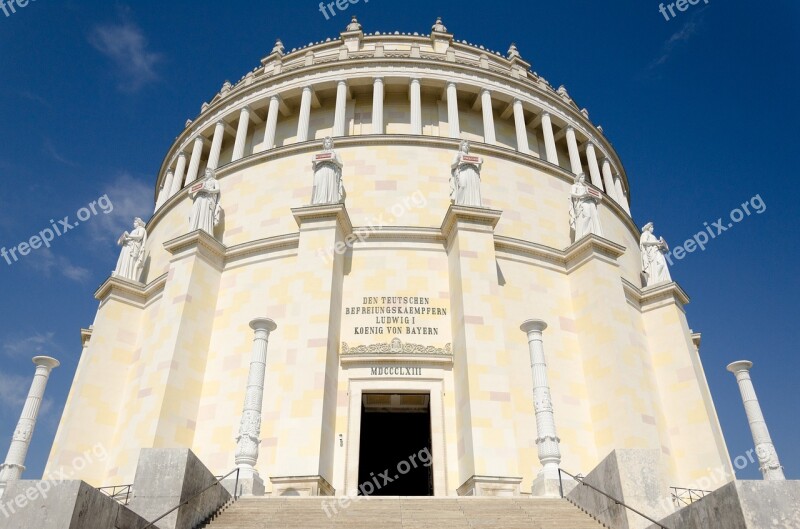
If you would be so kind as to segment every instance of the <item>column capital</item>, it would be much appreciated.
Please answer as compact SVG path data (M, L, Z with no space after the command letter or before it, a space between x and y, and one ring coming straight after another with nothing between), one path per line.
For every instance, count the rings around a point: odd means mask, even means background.
M339 79L338 81L337 79L337 86L341 86L342 85L346 86L348 85L347 80L343 79Z
M520 327L521 330L527 334L534 333L540 333L544 331L547 327L547 323L542 320L538 319L529 319L524 322Z
M446 82L446 86L447 88L454 87L452 88L457 88L457 83L453 81L448 81Z
M541 112L539 116L543 119L544 118L549 118L551 117L551 113L549 111L545 110Z
M419 77L411 77L410 79L410 83L413 84L420 84L421 80Z
M186 158L186 153L183 151L182 151L177 154L176 158Z
M376 83L383 83L384 79L384 77L382 76L377 76L373 77L373 82Z
M47 369L52 369L56 368L60 366L60 362L56 359L51 357L45 356L37 356L32 358L32 362L37 366L41 366L49 368Z
M753 365L752 361L743 360L730 363L726 368L730 372L735 374L742 371L749 372Z
M249 324L250 328L256 331L267 331L268 333L273 331L277 329L277 324L272 320L268 318L260 317L252 320Z
M481 92L480 90L481 95L487 94L490 95L492 94L492 91L490 89L486 88L481 88Z

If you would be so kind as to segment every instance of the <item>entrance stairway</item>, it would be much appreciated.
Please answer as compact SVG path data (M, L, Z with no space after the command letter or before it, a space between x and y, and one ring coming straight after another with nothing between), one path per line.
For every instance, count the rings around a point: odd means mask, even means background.
M603 526L566 500L553 499L465 497L453 498L387 497L360 498L342 509L336 502L337 498L310 497L294 498L245 498L231 504L203 527L207 529L509 529L599 529Z

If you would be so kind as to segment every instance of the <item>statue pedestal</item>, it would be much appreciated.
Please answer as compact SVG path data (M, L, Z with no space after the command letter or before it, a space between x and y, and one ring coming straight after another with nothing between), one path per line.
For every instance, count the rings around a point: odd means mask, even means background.
M238 483L234 475L226 479L221 482L222 486L232 495L239 497L261 497L265 496L265 485L263 479L257 474L240 475Z

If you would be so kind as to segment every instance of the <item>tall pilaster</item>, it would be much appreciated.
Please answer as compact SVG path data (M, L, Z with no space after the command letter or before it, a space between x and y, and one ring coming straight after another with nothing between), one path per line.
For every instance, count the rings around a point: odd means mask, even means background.
M263 491L263 483L255 467L258 459L261 429L261 418L262 412L268 341L270 333L278 327L270 318L256 318L249 323L254 332L254 337L246 390L235 455L235 463L240 470L239 478L245 480L253 480L259 483L258 492ZM253 487L248 487L251 492Z
M239 121L232 156L232 161L238 160L244 157L244 153L250 120L251 108L245 105L240 111Z
M538 456L542 466L533 485L533 494L537 496L558 496L559 492L556 485L559 479L559 465L561 461L560 440L557 435L544 351L543 344L543 331L547 328L547 324L541 320L527 320L519 327L527 335L533 381L533 396L537 430L536 442L538 450Z
M734 374L737 380L754 443L759 462L759 466L765 480L776 481L785 480L785 476L760 406L750 375L750 370L753 365L751 361L737 361L728 365L727 370Z
M334 122L333 131L333 137L344 136L345 134L345 129L346 109L348 93L348 87L347 82L343 80L339 80L337 83L337 91Z
M204 146L207 141L202 135L199 135L195 138L193 148L186 180L187 185L193 182L197 179Z
M568 147L571 169L574 174L579 176L583 171L580 158L580 154L575 131L571 125L567 125L566 130L566 138Z
M496 138L494 120L492 105L492 97L491 92L487 89L483 89L481 92L481 104L483 120L484 138L484 142L492 145L496 144Z
M412 78L410 82L410 111L411 133L415 135L422 135L421 101L421 88L420 79L416 78Z
M457 85L453 82L448 82L446 88L446 95L448 114L448 119L449 137L454 138L460 138L460 128L457 95Z
M513 364L511 352L499 344L506 344L504 319L505 309L499 293L502 288L498 283L494 232L503 212L486 208L450 205L441 228L446 244L448 259L454 363L453 372L455 386L457 438L452 441L459 446L458 453L459 495L482 495L481 480L490 475L506 487L505 493L518 495L520 480L513 477L522 475L515 459L506 456L518 449L512 437L498 436L497 432L514 431L508 367Z
M44 356L35 356L32 361L36 366L34 377L18 423L14 432L9 450L4 463L0 467L0 497L8 482L20 479L25 469L25 462L47 384L51 371L60 365L58 360Z
M185 174L187 162L185 152L180 152L177 158L176 167L173 180L172 185L167 198L174 196L183 186L183 182Z
M622 202L617 194L616 188L614 184L613 176L610 159L604 157L602 161L602 176L605 189L608 196L614 199L620 206Z
M220 120L216 122L210 151L208 160L207 167L211 169L217 169L219 162L226 126L224 121Z
M587 158L591 179L591 183L596 187L600 189L604 189L601 179L601 175L595 148L593 142L589 141L586 145L586 152Z
M265 128L265 134L264 139L265 149L268 150L275 147L275 141L277 125L278 115L280 107L280 97L277 95L272 95L270 99L268 111Z
M558 166L558 158L552 122L550 113L545 111L541 115L541 123L545 146L546 158L548 162Z
M513 103L513 110L515 126L517 146L517 150L522 153L527 154L529 153L529 146L527 134L527 128L525 120L522 101L516 98Z
M373 94L372 117L372 134L382 134L385 132L384 125L384 82L382 77L376 77L373 82Z
M304 142L308 140L310 120L310 115L313 92L311 86L307 86L302 89L301 103L298 120L297 137L297 142Z

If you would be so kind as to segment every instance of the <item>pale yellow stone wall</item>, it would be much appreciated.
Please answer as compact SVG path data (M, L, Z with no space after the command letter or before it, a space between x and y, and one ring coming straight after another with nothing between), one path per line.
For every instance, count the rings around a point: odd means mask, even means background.
M626 250L617 260L592 260L568 273L566 267L493 248L498 236L528 241L559 252L571 245L567 212L570 177L529 158L525 163L492 154L475 144L475 152L483 156L482 190L485 206L504 212L494 233L466 234L450 249L440 240L365 240L336 260L319 251L342 239L332 231L301 232L298 245L236 258L219 270L211 259L185 252L171 255L163 244L185 234L191 202L185 195L173 198L149 227L147 284L168 273L165 287L142 307L110 299L99 309L91 341L82 358L47 468L56 469L99 441L109 448L108 465L87 467L80 477L98 486L132 481L139 448L190 446L218 475L233 467L233 456L252 342L249 320L268 316L279 324L269 344L259 469L263 476L321 475L340 491L344 485L345 451L337 442L349 425L347 394L351 376L363 377L363 371L337 366L334 351L341 340L353 346L388 341L392 337L355 335L359 319L340 314L367 296L426 296L449 313L446 318L435 318L439 335L401 336L402 340L440 347L453 343L456 364L451 368L426 367L426 376L444 382L443 413L448 495L474 474L523 477L522 490L528 490L539 466L527 341L519 326L527 318L542 318L549 324L544 341L565 470L588 473L612 448L660 448L669 462L674 485L688 484L711 464L725 464L727 458L708 391L682 311L673 304L645 312L626 299L621 280L640 286L638 237L615 209L600 205L604 236ZM439 228L449 205L448 178L456 144L355 145L344 142L337 149L343 161L347 211L354 226ZM219 173L225 217L217 237L227 247L299 232L290 208L306 205L310 198L312 149L244 163L234 171L221 166ZM352 130L369 129L370 100L361 98L351 103ZM441 102L426 96L422 119L427 129L443 127ZM297 119L280 119L277 145L293 141ZM515 143L514 128L498 119L498 141ZM326 134L333 115L326 111L312 128L314 137ZM463 112L466 130L482 130L481 113ZM389 93L386 116L392 117L406 103ZM254 126L251 144L264 134ZM392 130L402 132L404 125L396 122Z

